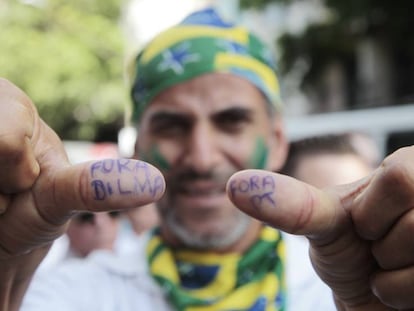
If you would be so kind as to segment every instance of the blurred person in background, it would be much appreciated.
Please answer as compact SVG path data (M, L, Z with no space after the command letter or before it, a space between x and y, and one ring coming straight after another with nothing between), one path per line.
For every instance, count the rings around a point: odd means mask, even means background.
M353 182L367 175L374 170L378 163L377 161L379 152L378 148L370 137L362 133L350 132L349 133L331 134L304 138L290 143L289 154L283 168L279 172L296 178L319 188L323 188Z
M191 14L180 24L160 34L144 48L136 60L136 74L132 88L133 120L139 129L136 154L146 162L123 159L109 159L69 165L58 137L39 117L29 98L9 82L1 81L0 163L5 173L0 177L0 261L0 303L4 310L17 310L23 298L22 310L109 310L295 310L299 299L313 304L314 300L334 300L339 310L373 310L408 309L414 307L412 282L414 258L408 233L413 225L414 175L413 148L402 149L388 158L371 174L352 184L322 190L288 176L276 174L286 160L287 146L281 116L281 104L277 79L269 52L256 36L223 20L213 9ZM133 256L124 256L105 263L86 260L79 265L55 270L40 282L31 279L34 270L47 252L51 241L61 234L74 211L101 211L122 210L155 202L160 213L160 226L150 234L142 252ZM305 290L295 299L287 298L295 290L287 287L285 263L290 260L280 230L309 238L312 262L316 271L332 290L328 297L315 296ZM22 122L7 117L10 111ZM392 255L399 249L404 249L398 258Z
M73 258L83 258L87 256L94 250L104 250L114 252L115 250L115 243L118 237L120 224L119 219L119 212L114 211L112 212L102 212L98 213L82 212L72 218L69 224L66 232L69 243L68 251L65 257L66 259Z
M373 136L366 132L360 131L355 131L347 133L347 135L351 143L355 150L367 163L370 166L374 169L380 164L383 157L382 151L380 150L378 142L374 138Z

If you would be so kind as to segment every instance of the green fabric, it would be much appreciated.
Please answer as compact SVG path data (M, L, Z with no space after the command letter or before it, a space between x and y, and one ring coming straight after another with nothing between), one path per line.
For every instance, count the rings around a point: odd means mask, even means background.
M279 86L271 53L267 47L255 36L243 28L235 26L226 22L212 9L207 9L192 14L181 23L161 33L148 44L137 57L134 68L134 78L131 94L133 104L132 115L133 122L139 120L142 113L153 98L165 89L203 74L211 72L220 72L232 74L248 80L260 90L271 104L278 108L280 107L280 101Z
M254 311L267 310L285 310L285 292L284 269L283 263L284 259L284 245L280 235L274 228L264 227L260 238L243 254L220 254L196 252L187 250L172 250L164 244L158 230L155 230L148 248L148 260L151 272L154 278L164 290L170 303L174 306L175 310L185 311L190 310L250 310Z

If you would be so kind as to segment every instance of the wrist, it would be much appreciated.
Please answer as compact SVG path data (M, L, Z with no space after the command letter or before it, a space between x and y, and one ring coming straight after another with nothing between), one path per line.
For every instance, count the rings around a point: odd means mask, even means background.
M41 248L24 255L14 256L6 259L4 258L0 259L0 310L15 311L19 310L20 305L23 299L25 293L38 266L48 251L49 247Z

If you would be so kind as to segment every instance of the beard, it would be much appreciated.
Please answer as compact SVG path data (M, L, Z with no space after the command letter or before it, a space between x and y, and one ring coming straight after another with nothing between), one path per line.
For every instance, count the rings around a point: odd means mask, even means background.
M231 227L227 226L220 231L220 230L213 232L201 232L187 226L181 221L179 219L172 210L167 210L162 216L166 225L167 225L169 229L181 242L186 247L204 250L215 249L220 249L228 247L232 245L242 238L242 237L248 229L252 218L238 210L236 214L236 219L234 219L234 226Z
M169 188L164 198L159 201L157 205L163 225L186 247L204 250L225 248L231 246L242 238L249 228L252 221L251 217L239 210L230 203L230 200L226 200L225 206L215 206L195 207L196 211L189 213L184 213L176 199L177 193L182 193L186 189L196 182L200 181L212 183L224 192L226 183L228 179L234 172L224 172L216 173L212 172L200 174L190 170L170 174L166 179ZM186 217L201 222L210 223L207 231L199 228L205 226L190 225L185 221ZM223 214L218 211L223 208L228 209ZM186 207L188 210L192 207Z

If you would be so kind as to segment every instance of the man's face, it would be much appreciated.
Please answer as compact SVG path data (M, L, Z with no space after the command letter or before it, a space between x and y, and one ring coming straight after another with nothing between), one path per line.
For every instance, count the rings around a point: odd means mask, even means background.
M234 207L226 195L225 186L228 179L233 173L246 168L271 169L269 158L280 156L272 150L278 150L281 135L280 127L275 130L273 119L269 114L264 97L252 84L240 78L227 74L212 73L203 75L182 84L171 87L157 96L147 108L141 120L136 151L140 158L157 166L165 176L167 185L166 194L158 203L162 219L162 226L187 245L203 248L218 247L233 243L242 236L249 226L250 218Z

